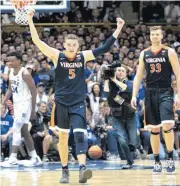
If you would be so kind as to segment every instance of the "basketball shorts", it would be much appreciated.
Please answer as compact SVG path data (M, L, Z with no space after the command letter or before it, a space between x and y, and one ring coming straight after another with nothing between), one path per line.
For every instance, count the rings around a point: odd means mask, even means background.
M27 124L29 123L32 109L32 100L30 99L31 100L27 100L22 102L18 102L13 104L14 108L14 121L22 125L21 127L24 125L22 124Z
M150 124L151 125L157 125L165 123L174 123L173 101L173 92L172 88L159 88L161 89L155 88L147 88L145 94L145 121L146 125Z
M73 128L73 132L78 131L86 132L87 131L86 116L86 109L85 104L86 103L82 102L72 106L67 106L57 103L56 102L55 115L55 124L61 129L59 130L65 131L69 131L71 127Z

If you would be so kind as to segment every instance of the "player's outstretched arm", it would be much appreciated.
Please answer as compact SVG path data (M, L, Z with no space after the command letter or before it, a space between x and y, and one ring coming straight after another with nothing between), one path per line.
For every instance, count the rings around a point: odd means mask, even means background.
M34 14L34 10L32 9L31 8L28 12L28 21L30 29L32 39L35 45L40 49L42 53L51 59L52 59L55 66L57 65L57 63L59 55L59 50L53 48L48 46L45 42L41 41L38 34L33 22L33 18L32 20Z
M180 61L179 63L177 54L174 49L170 48L168 51L168 54L172 68L174 73L176 77L177 85L177 96L178 94L177 98L179 99L175 100L175 107L176 105L177 109L180 109Z
M144 59L144 51L142 51L139 58L139 64L136 75L134 79L133 86L133 92L132 96L131 105L135 110L136 108L136 98L140 87L141 81L142 81L145 69L144 62L143 57Z
M123 27L125 22L124 21L123 19L119 18L117 18L117 27L113 34L102 46L97 48L93 50L89 50L85 51L82 52L85 60L85 62L92 60L93 60L98 56L103 54L107 52L111 49L111 47L114 43L118 37Z

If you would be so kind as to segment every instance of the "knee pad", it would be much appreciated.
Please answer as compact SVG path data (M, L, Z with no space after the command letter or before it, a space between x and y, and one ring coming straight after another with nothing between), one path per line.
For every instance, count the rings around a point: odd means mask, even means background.
M159 132L152 132L151 130L151 135L159 135L161 133Z
M170 133L173 129L172 127L171 129L165 130L163 130L165 134L166 133Z
M74 137L76 144L76 155L85 154L86 154L87 150L87 146L88 146L87 140L85 140L84 132L76 132L74 133Z
M13 132L13 140L12 145L15 146L20 146L21 142L21 133L20 129L14 129Z

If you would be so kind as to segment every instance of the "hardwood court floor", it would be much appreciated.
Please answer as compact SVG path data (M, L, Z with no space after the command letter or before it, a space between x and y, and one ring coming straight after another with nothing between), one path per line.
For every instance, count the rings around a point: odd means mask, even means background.
M148 160L143 161L135 161L133 169L129 170L121 170L121 166L125 163L124 161L118 162L96 161L92 161L88 162L88 166L93 170L93 178L88 181L85 185L96 186L112 186L110 185L117 186L180 186L180 161L176 161L176 174L169 175L164 172L159 175L152 175L153 161ZM50 164L45 164L41 167L35 168L15 168L11 169L7 168L1 168L0 175L0 186L58 186L63 185L59 183L60 174L61 174L60 163L52 163ZM82 184L78 184L78 164L70 164L70 183L65 185L73 185L71 186L84 185ZM163 165L165 165L165 161L162 161Z

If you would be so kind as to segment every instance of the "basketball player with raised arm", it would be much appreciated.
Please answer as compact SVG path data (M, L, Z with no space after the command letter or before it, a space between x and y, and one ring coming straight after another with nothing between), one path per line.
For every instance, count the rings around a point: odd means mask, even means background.
M29 151L31 158L30 160L24 161L24 166L34 166L39 165L42 163L39 157L38 157L34 148L34 144L31 136L28 130L28 125L30 118L34 119L36 115L35 113L36 95L36 88L33 80L27 69L21 66L22 58L20 54L15 52L12 52L7 55L8 60L11 67L11 70L9 76L9 87L7 92L2 102L2 104L6 104L6 101L12 96L13 100L14 114L13 133L12 152L8 161L3 162L1 165L3 167L13 167L18 165L17 157L18 147L20 146L21 142L21 138L23 137L25 141L25 143Z
M117 18L117 28L113 34L106 42L103 46L93 50L82 51L78 52L79 44L77 35L72 34L66 35L64 45L65 50L62 52L56 49L50 47L45 43L40 40L37 32L33 23L32 18L34 14L32 9L28 14L28 18L32 39L36 46L47 56L52 59L56 68L55 71L55 97L57 122L56 125L60 128L59 137L59 151L61 160L62 168L62 176L59 183L69 183L68 156L68 133L71 125L73 129L76 146L76 154L78 159L79 165L79 183L86 183L88 178L89 180L92 176L92 171L85 167L86 162L87 142L84 138L84 133L88 132L87 131L86 120L86 110L84 102L85 98L85 87L84 66L87 61L94 60L98 56L110 50L111 47L117 38L124 24L124 22L121 18Z
M178 96L175 102L175 106L180 109L180 78L179 74L180 70L180 66L176 52L171 48L161 44L163 37L162 30L160 26L155 26L150 28L150 38L152 45L148 48L142 51L140 55L139 61L139 65L137 71L134 81L133 90L133 96L131 102L132 107L136 109L136 98L145 70L146 72L146 81L145 104L145 118L146 128L151 130L151 144L155 160L155 163L153 171L155 173L162 173L162 166L159 158L160 142L160 127L162 127L165 142L168 153L167 168L167 173L171 173L175 172L175 165L173 159L174 135L173 129L174 125L173 100L173 91L171 87L171 76L174 71L177 81Z

